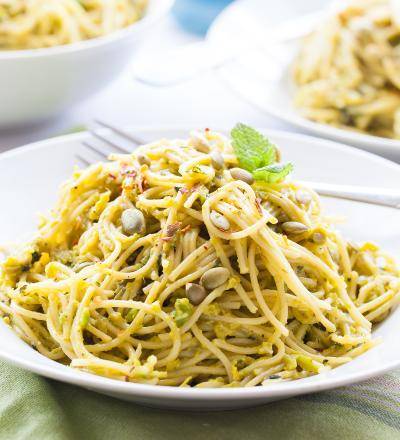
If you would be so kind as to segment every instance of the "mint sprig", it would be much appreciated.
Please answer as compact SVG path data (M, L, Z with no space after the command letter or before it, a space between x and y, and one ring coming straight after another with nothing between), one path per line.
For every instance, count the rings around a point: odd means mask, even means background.
M238 123L231 131L232 146L237 157L240 167L252 173L255 180L264 181L268 183L277 183L283 180L293 169L293 165L289 163L287 164L281 164L277 163L277 150L276 146L260 133L256 130L244 124Z

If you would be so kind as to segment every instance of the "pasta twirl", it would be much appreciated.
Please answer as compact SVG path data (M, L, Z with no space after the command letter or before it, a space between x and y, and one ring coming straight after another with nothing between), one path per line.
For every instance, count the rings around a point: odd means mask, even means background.
M0 0L0 49L12 50L21 49L42 48L68 44L105 35L130 25L140 19L145 11L147 0L18 0Z

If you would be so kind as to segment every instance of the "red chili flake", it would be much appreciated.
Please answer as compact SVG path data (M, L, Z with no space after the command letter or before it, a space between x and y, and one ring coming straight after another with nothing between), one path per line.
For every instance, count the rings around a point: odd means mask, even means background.
M125 382L129 382L130 381L128 376L125 376L124 378Z
M137 172L134 170L130 170L128 171L124 174L128 177L136 178L135 177L137 176Z
M263 201L259 198L256 198L256 207L260 214L262 214L262 207L261 203Z
M228 231L228 230L218 227L217 228L217 229L224 233Z
M109 172L109 177L113 179L116 179L116 176L114 174L110 173Z
M205 128L205 131L208 132L210 131L210 128L206 127L208 128Z
M172 235L171 237L167 236L166 237L162 237L161 240L164 242L169 242L173 239Z
M207 250L208 250L208 246L204 245L204 249Z

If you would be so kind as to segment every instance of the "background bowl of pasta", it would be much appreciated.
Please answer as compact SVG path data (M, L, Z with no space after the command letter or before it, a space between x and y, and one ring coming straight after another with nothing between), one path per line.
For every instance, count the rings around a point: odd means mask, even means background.
M0 80L3 85L0 90L0 100L2 108L0 119L0 127L39 122L56 115L83 101L99 91L116 78L128 64L146 34L171 8L174 0L141 0L134 2L127 0L107 2L102 0L88 1L63 0L58 2L18 0L14 2L0 1L0 13L2 17L0 25Z
M108 369L89 370L78 358L71 365L57 361L58 348L54 352L53 360L21 339L21 335L0 319L0 358L38 374L134 402L160 407L209 410L238 408L265 403L287 397L324 390L357 382L383 373L400 365L400 342L398 336L398 321L400 310L397 306L382 322L373 327L372 336L377 344L345 364L298 377L294 380L282 380L270 372L267 381L257 386L238 385L212 388L222 382L209 382L207 387L185 386L194 374L226 375L221 366L214 372L210 367L210 360L197 359L209 348L198 348L200 353L191 358L187 348L181 350L182 358L189 357L190 362L199 363L202 370L196 374L196 368L186 371L185 383L181 386L181 373L173 376L180 363L171 362L168 368L172 379L177 377L176 382L165 382L161 376L158 382L149 382L147 374L153 374L153 369L140 371L145 374L132 381L122 377L107 375ZM44 141L0 155L0 196L7 207L0 218L0 244L13 240L23 242L30 238L35 228L37 211L46 212L55 203L60 184L71 175L73 168L78 162L76 154L85 155L82 141L93 141L88 133L78 133ZM281 148L283 160L292 162L294 166L293 180L306 180L342 183L345 175L346 183L357 185L373 185L377 187L395 187L399 180L400 166L376 156L332 142L295 134L262 130L265 135ZM338 224L336 228L344 237L358 243L371 240L398 259L400 210L326 198L321 200L323 213L329 216L346 216L346 222ZM160 128L142 129L136 128L130 132L144 141L164 140L152 146L163 154L162 146L179 143L172 140L188 138L190 128ZM150 333L137 334L139 339L149 342L143 353L144 360L152 349L158 350L154 337L157 331L168 342L167 334L161 334L160 326L155 325ZM7 189L8 184L17 166L21 177L15 181L12 195ZM114 352L104 352L101 361L114 362L118 359ZM31 333L38 328L38 323L28 319L32 327L20 327ZM96 176L101 175L97 164L88 171ZM197 324L207 336L206 320ZM205 164L194 171L197 176L208 168ZM204 315L217 316L218 309L211 309ZM49 307L49 324L53 322L54 314ZM19 296L27 296L29 292L21 287ZM4 291L0 291L0 306L4 304ZM60 323L55 320L56 328L65 321L60 314ZM94 342L85 338L85 346L89 347ZM73 200L70 206L76 212L78 207ZM232 305L239 300L225 297ZM131 168L126 168L128 178L132 178ZM45 278L38 275L36 286ZM172 175L160 175L168 181ZM112 183L115 177L105 174ZM229 363L235 354L229 354ZM29 195L25 189L30 184ZM212 366L216 359L211 356ZM122 369L129 366L118 364ZM41 318L41 313L32 316ZM50 266L47 275L51 277ZM152 199L157 203L162 199ZM272 352L263 356L272 356Z

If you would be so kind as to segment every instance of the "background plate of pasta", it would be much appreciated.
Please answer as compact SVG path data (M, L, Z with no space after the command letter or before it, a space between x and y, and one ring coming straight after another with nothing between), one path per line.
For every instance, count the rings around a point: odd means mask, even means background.
M231 130L165 128L131 130L145 144L129 155L113 155L109 161L73 169L89 135L84 133L43 141L0 156L0 193L3 204L0 233L3 254L0 273L0 358L39 374L132 401L161 407L215 409L242 407L353 383L384 372L400 364L398 299L400 295L398 210L340 200L324 199L299 183L302 179L385 187L395 186L399 181L400 167L376 156L334 143L300 135L258 131L239 123Z
M331 2L316 0L298 5L298 10L290 9L284 1L281 6L282 23L286 20L317 11L323 12L310 35L280 44L272 43L268 49L268 40L257 44L245 43L246 50L234 61L219 70L221 77L243 98L269 114L303 129L327 138L336 139L393 158L400 158L399 104L400 94L398 78L398 36L400 31L399 16L400 7L396 0L352 0L345 2ZM241 0L225 10L211 28L208 37L215 46L231 45L236 38L237 44L244 44L242 36L250 32L252 26L269 31L280 22L271 23L267 4L259 0ZM256 49L263 44L265 49Z

